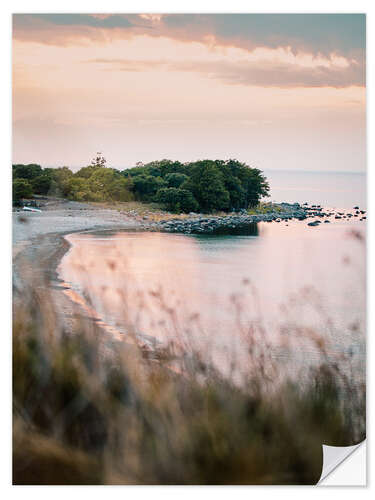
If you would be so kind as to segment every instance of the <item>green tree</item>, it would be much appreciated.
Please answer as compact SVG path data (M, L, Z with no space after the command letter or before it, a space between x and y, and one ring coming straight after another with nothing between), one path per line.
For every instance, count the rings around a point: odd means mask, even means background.
M28 180L24 179L14 179L13 182L12 188L13 199L13 203L18 204L22 198L31 198L33 194L33 192L31 184Z
M77 177L71 177L66 183L66 188L68 192L68 197L73 200L78 201L93 201L92 199L93 197L89 187L88 181L86 179Z
M118 177L116 176L113 180L110 186L110 195L114 200L123 202L130 201L134 199L134 197L131 191L132 185L132 181L127 179L123 177Z
M69 179L68 184L69 198L81 201L129 201L134 198L131 192L132 184L132 180L123 176L120 172L114 169L91 165L87 167L82 168Z
M179 188L184 182L188 180L188 176L184 174L176 172L172 173L170 173L165 176L165 181L167 182L168 186L168 187L172 187Z
M51 175L43 170L43 174L39 176L32 179L31 183L33 190L35 194L43 195L47 195L50 191L53 179L52 175Z
M97 165L88 165L90 166L83 167L74 174L75 177L84 178L88 179L87 178L91 177L91 175L99 169L103 168L105 168Z
M133 177L133 191L137 194L139 199L146 201L151 201L159 189L166 185L165 181L160 177L154 177L150 175L145 175L144 174Z
M161 188L175 188L190 192L192 197L198 204L198 210L203 212L237 210L258 204L261 198L269 195L269 184L261 171L246 164L233 159L227 160L207 160L185 163L165 159L140 165L122 172L123 177L134 180L132 190L137 199L144 201L152 201ZM182 210L180 197L174 203L173 198L178 194L173 191L162 191L163 196L170 196L169 206L178 207Z
M170 211L177 212L181 211L187 213L198 209L198 204L190 191L184 189L172 187L165 188L161 188L158 192L156 198L157 201L165 205L166 209Z
M265 177L259 169L252 168L243 171L243 175L242 184L245 190L246 196L246 206L252 207L257 205L260 201L262 197L266 197L269 196L269 191L270 189L267 181Z
M190 184L194 196L199 204L200 209L204 212L208 212L228 209L230 200L229 194L225 187L223 176L220 170L214 162L209 160L196 162L193 166Z
M55 194L65 197L69 197L70 191L70 181L73 177L73 172L67 167L62 167L54 169L53 176L55 183Z
M42 167L40 165L36 164L26 164L28 165L20 164L16 164L12 166L13 174L13 178L19 178L31 180L41 175L43 171Z

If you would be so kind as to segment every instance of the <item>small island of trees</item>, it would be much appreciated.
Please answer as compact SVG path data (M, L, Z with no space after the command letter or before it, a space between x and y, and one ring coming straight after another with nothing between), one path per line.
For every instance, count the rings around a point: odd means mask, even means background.
M53 168L44 168L36 164L13 164L13 201L15 205L20 204L21 200L36 195L58 196L76 201L90 201L94 202L115 201L125 202L135 200L146 203L155 202L160 204L169 211L179 213L199 212L208 213L219 211L236 211L256 206L262 197L268 196L269 185L261 170L249 166L236 160L203 160L183 163L166 159L145 164L139 163L134 167L120 171L106 166L106 161L100 152L89 165L82 168L75 173L67 167Z

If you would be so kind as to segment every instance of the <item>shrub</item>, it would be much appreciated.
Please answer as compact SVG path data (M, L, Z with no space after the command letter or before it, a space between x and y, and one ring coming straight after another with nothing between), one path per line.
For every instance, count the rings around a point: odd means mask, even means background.
M177 173L171 173L166 175L165 179L169 187L179 188L187 179L188 181L188 176L184 174L175 172Z
M181 211L187 213L198 209L198 204L190 191L185 189L178 188L172 187L164 188L159 190L156 197L156 201L160 203L164 204L166 209L173 212L177 212L177 213Z
M19 203L20 200L24 198L28 198L32 197L33 193L32 186L28 180L24 179L14 179L13 182L13 203Z
M146 201L152 201L158 190L165 186L166 182L160 177L156 177L149 175L141 174L133 177L133 192L137 195L138 199Z

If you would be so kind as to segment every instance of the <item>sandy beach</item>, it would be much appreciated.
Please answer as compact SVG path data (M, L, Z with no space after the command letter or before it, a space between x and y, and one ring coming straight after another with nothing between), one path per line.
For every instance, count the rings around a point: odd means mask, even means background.
M77 311L77 306L63 293L64 287L59 281L57 274L57 267L64 254L69 250L69 242L63 237L70 233L84 230L117 228L122 229L137 229L141 223L113 209L106 209L94 208L87 204L74 202L62 202L45 209L41 212L27 212L19 211L13 213L13 295L15 303L19 300L24 300L26 291L32 287L37 286L42 292L50 295L57 306L57 310L62 313L62 320L68 329ZM85 315L84 311L80 312Z

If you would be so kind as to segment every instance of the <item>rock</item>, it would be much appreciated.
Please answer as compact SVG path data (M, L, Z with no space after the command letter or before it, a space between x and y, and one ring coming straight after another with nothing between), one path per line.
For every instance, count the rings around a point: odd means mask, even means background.
M352 208L355 210L359 210L359 208L360 207L356 206Z
M314 227L319 225L319 221L313 221L315 222L310 222L306 225Z

